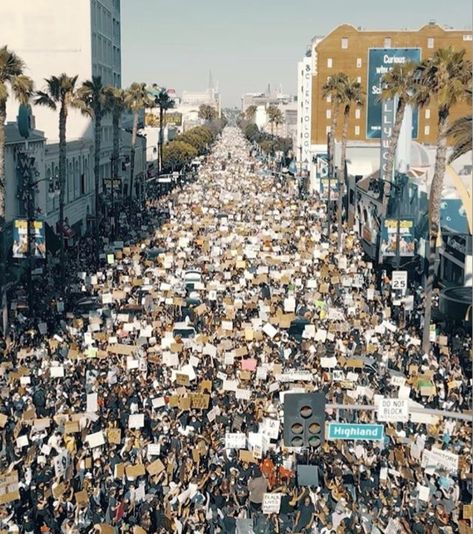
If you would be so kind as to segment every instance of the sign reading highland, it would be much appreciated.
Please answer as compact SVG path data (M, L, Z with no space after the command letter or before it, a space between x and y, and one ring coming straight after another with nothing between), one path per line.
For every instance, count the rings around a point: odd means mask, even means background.
M382 103L380 99L382 90L381 85L381 81L384 74L391 70L394 65L399 64L405 64L411 61L419 61L421 57L421 48L402 48L382 49L374 48L369 50L368 65L367 117L367 127L366 136L370 139L377 139L381 138L381 117ZM417 139L418 121L418 117L417 110L413 110L412 119L412 137Z
M384 425L370 424L357 424L335 423L329 423L328 428L328 440L334 440L338 439L345 440L363 440L374 441L383 440L384 436Z
M299 92L298 99L298 149L297 156L301 158L301 161L310 161L311 133L311 99L312 77L312 72L311 57L306 57L298 63Z

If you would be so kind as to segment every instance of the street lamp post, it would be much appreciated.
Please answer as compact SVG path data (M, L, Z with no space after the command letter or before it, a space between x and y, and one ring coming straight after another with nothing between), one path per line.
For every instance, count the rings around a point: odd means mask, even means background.
M331 151L331 132L327 132L327 145L328 167L328 195L327 218L327 232L328 238L330 237L331 221L331 182L333 170L333 161Z
M398 270L401 265L400 242L401 230L400 232L401 220L401 206L403 186L404 184L402 179L399 184L397 179L396 179L396 183L388 180L382 180L383 184L383 196L384 194L384 184L387 183L395 189L396 209L396 256L395 265ZM402 178L397 175L395 178Z

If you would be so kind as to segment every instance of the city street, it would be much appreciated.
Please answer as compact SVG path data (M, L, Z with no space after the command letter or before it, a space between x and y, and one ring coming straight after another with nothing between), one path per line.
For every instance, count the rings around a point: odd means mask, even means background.
M16 331L7 338L8 359L0 364L2 405L0 409L0 531L38 532L69 533L96 532L263 533L303 532L332 533L462 532L458 525L471 499L471 425L460 414L471 409L470 385L459 359L472 348L467 342L454 345L440 332L434 338L430 355L421 352L421 330L415 307L407 310L365 257L358 238L352 230L343 233L342 252L337 252L337 232L327 236L326 205L315 195L300 199L293 181L273 179L261 161L249 156L252 147L236 127L226 127L199 169L197 181L173 189L167 197L148 201L148 209L168 209L170 217L144 241L128 244L116 241L99 271L78 273L87 303L53 323L17 321ZM307 434L297 429L297 414L289 413L291 393L322 393L323 405L311 405L320 428ZM312 466L308 482L303 483L302 467ZM459 417L440 417L432 411L455 412ZM351 409L354 404L372 408ZM454 530L439 530L453 524Z

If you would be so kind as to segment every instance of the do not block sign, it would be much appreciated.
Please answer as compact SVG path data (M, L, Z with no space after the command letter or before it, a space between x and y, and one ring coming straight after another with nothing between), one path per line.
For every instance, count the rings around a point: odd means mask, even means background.
M409 417L408 400L406 399L396 399L384 398L379 401L377 413L378 415L378 421L387 422L407 422Z

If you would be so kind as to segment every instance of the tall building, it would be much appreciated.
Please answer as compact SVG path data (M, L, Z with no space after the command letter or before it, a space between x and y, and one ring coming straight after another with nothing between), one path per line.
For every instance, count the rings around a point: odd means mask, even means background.
M361 84L366 97L365 105L354 110L349 120L348 139L353 141L379 144L381 115L381 105L379 98L381 77L393 64L428 58L438 49L450 46L458 50L465 49L468 58L472 59L472 30L446 29L433 22L417 30L366 30L346 24L339 26L322 39L316 40L312 43L313 73L312 81L311 140L313 146L326 146L326 137L331 125L331 102L322 97L322 87L329 77L338 72L343 72L353 79L357 79ZM422 143L435 144L437 136L437 108L433 104L413 114L413 138ZM467 104L456 106L451 115L451 120L471 112L471 106ZM340 119L337 131L337 139L341 136L342 121Z
M0 5L0 26L1 40L25 62L25 73L33 79L36 91L46 89L45 78L64 73L70 76L78 75L77 87L84 81L100 75L104 84L121 86L120 0L1 0ZM88 216L92 216L94 210L93 159L94 134L92 120L71 109L67 120L67 166L65 204L65 216L79 234L85 230ZM45 149L44 172L46 178L58 176L58 113L45 107L33 106L34 123L36 128L44 132L47 142ZM100 164L100 186L111 176L112 125L110 117L105 117L102 123L102 146ZM46 195L44 199L38 199L45 220L54 226L58 218L58 197L52 198ZM7 122L16 122L18 103L9 97L7 109Z

